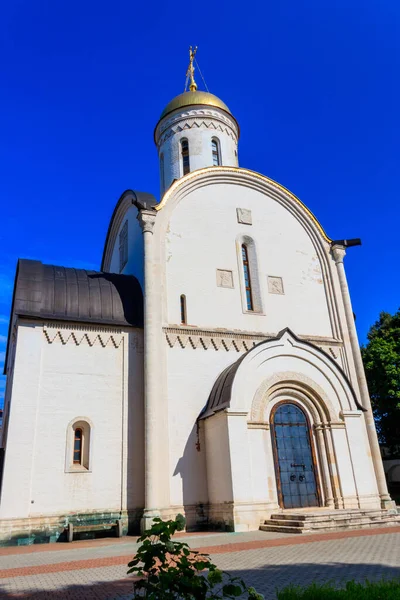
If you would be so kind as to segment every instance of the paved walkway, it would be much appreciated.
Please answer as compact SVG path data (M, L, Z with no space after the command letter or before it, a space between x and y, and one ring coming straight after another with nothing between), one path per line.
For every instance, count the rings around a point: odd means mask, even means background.
M242 533L231 533L187 534L182 536L192 547L210 554L219 567L241 577L269 600L277 598L275 590L291 583L305 585L315 580L340 582L350 579L361 580L400 577L400 526L393 527L326 534L314 534L290 536L284 534L260 532ZM36 546L0 548L0 599L22 598L35 600L90 599L97 600L130 599L132 595L132 581L126 577L127 564L137 549L136 538L107 539Z

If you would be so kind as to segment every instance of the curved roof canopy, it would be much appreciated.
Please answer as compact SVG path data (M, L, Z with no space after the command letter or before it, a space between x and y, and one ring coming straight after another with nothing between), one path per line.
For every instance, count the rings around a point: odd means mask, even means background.
M237 373L244 360L252 353L258 352L260 348L273 344L280 339L286 334L306 347L310 347L323 356L331 364L335 371L339 373L346 383L354 401L356 407L364 412L366 410L359 402L352 386L346 375L338 363L328 354L310 342L304 340L300 340L289 328L285 328L274 338L260 342L246 352L233 363L223 370L221 374L217 377L210 394L206 405L199 415L198 419L204 419L213 415L217 412L231 407L231 401L232 391Z
M134 276L92 271L48 265L33 260L19 259L15 280L12 313L20 316L36 318L113 325L143 327L143 297L140 284Z
M197 91L187 91L177 96L167 104L160 116L160 120L170 113L177 109L178 109L194 105L204 105L219 108L232 115L232 113L224 102L215 95L208 92L195 90Z

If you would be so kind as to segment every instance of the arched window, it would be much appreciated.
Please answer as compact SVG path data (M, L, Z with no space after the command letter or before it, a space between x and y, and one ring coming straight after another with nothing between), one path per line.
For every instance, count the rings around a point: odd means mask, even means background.
M220 166L221 164L220 151L219 140L216 138L212 138L212 143L211 141L212 149L212 156L213 166Z
M67 428L66 447L65 472L69 473L78 472L91 472L91 451L92 423L85 417L78 417L69 423Z
M187 324L186 304L186 297L185 295L181 295L180 298L180 306L181 320L181 324Z
M182 167L183 175L189 174L190 170L190 165L189 148L189 144L187 139L183 139L182 141L181 139L181 149L182 163Z
M81 428L76 428L74 432L74 437L73 460L73 464L76 464L81 465L82 463L82 456L83 436L83 432Z
M248 312L254 310L252 293L251 282L250 269L249 262L247 245L243 243L241 248L242 252L242 257L244 280L245 286L246 304Z

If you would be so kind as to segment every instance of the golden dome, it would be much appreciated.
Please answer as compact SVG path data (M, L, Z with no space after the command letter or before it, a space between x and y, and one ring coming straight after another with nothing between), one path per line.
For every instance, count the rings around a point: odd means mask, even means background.
M226 104L216 96L208 92L195 90L197 91L187 91L177 96L171 101L167 105L160 116L160 120L170 113L175 110L193 105L205 105L221 109L230 114L232 114Z

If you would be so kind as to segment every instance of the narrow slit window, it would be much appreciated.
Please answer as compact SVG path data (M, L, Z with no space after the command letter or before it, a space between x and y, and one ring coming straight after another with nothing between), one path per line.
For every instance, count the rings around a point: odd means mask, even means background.
M185 295L181 295L180 298L180 304L181 320L181 324L186 324L187 322L186 303L186 297Z
M181 141L181 151L182 159L183 175L189 174L190 170L190 165L189 148L189 144L187 139L185 139Z
M160 167L161 185L163 191L165 188L165 181L164 162L164 154L161 154L160 159Z
M81 465L82 463L82 452L83 436L83 432L81 428L76 428L74 432L74 440L73 459L73 463Z
M212 142L212 158L213 166L220 166L221 164L220 154L219 143L217 139L213 137Z
M119 237L119 261L120 273L128 262L128 221L126 220L121 230Z
M247 311L254 311L251 284L250 271L247 246L244 243L242 246L242 258L244 279L245 287L246 301Z

